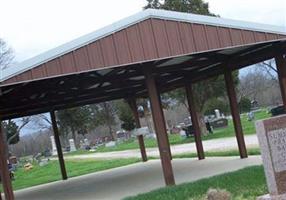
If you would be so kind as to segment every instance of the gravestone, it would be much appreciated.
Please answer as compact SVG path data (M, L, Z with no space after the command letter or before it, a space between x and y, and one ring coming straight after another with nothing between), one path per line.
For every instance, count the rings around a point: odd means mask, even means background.
M221 117L220 115L220 111L217 109L213 110L215 111L215 115L217 119Z
M220 119L215 118L214 120L210 121L210 125L214 128L218 128L227 127L228 125L228 120L225 118L218 118Z
M50 136L52 147L52 155L57 155L57 151L55 141L54 136Z
M107 147L115 147L116 146L116 142L115 141L111 141L107 143L104 145Z
M86 138L84 140L84 144L85 146L89 146L90 144L89 140Z
M256 122L256 130L261 150L262 157L267 183L269 194L256 198L259 200L286 200L286 115L281 115L281 116L270 118L265 120L261 120Z
M149 128L147 127L140 127L142 128L138 128L133 131L133 134L136 136L143 135L144 136L150 134Z
M75 142L74 144L74 139L69 139L70 151L71 152L76 151Z

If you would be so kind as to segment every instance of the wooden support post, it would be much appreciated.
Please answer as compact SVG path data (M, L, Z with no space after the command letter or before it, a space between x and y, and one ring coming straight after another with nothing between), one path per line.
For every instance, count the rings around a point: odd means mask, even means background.
M248 157L246 147L243 133L238 106L237 100L236 98L236 94L234 86L233 79L231 71L226 71L225 74L224 74L226 87L229 100L233 122L236 136L239 150L240 156L242 158L246 158Z
M197 155L199 160L205 159L205 156L202 142L201 137L201 132L197 115L195 107L195 104L193 96L192 85L191 83L186 83L185 87L189 110L192 122L192 125L194 129L194 134L197 151Z
M278 75L280 87L281 93L282 98L285 111L286 111L286 58L284 58L282 54L275 57L276 64Z
M7 159L6 154L7 156L6 147L5 149L6 145L5 146L6 141L4 141L4 135L2 134L5 134L2 128L2 123L0 120L0 168L1 180L5 197L6 200L14 200L14 195L11 180L9 171L8 166Z
M174 185L175 183L173 171L171 162L170 149L169 151L170 146L169 145L166 127L165 121L161 104L161 100L154 77L152 75L150 70L146 68L144 72L146 80L146 85L149 95L150 102L154 125L155 130L158 144L163 172L166 185Z
M141 126L138 112L137 107L136 100L135 98L131 98L127 100L128 103L131 109L135 120L136 128L141 128ZM148 160L147 157L144 141L144 139L143 135L138 135L140 136L137 136L138 141L141 153L142 161L145 162Z
M50 114L53 128L55 141L58 157L61 171L62 179L65 180L67 179L67 175L65 165L60 141L58 128L56 120L55 111L51 111Z

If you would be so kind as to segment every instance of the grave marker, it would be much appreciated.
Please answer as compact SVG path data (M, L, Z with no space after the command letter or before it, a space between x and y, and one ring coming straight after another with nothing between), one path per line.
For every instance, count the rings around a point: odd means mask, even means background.
M269 193L269 194L258 198L258 200L286 200L286 115L281 115L281 116L270 118L265 120L261 120L256 122L256 130L261 150L262 157Z

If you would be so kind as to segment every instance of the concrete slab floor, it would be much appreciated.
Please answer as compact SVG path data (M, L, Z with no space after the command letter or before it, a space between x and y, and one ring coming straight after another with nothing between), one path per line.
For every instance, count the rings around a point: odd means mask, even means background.
M136 195L140 193L144 193L164 186L164 181L162 173L161 164L160 160L151 160L145 163L139 163L95 173L72 178L65 181L60 181L33 187L26 189L15 191L15 198L21 200L98 200L118 200L128 196ZM211 157L200 161L196 159L174 159L172 162L175 176L176 184L193 181L220 174L237 170L249 166L262 164L260 156L252 156L246 159L241 159L237 157Z

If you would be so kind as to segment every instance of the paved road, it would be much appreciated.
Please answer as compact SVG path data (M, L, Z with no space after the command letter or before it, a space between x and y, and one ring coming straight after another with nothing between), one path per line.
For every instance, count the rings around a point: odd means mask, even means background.
M139 149L135 149L137 150L132 150L118 151L112 152L96 153L83 155L65 156L65 159L75 159L98 158L127 158L136 157L141 158L141 155ZM237 149L237 142L235 137L232 137L228 138L222 138L203 141L204 150L207 151L219 151L231 149ZM195 153L196 151L195 143L189 143L187 144L175 145L171 146L171 151L173 155L185 153ZM248 148L251 147L258 147L258 140L256 135L249 135L245 136L245 141ZM146 149L148 157L149 156L158 157L159 153L158 148L148 148Z
M82 176L69 179L65 181L59 181L22 190L19 190L15 192L16 199L23 200L89 200L118 200L128 196L136 195L140 193L144 193L164 186L164 182L162 172L160 160L151 160L145 163L139 163ZM177 184L187 182L189 182L216 175L237 170L249 166L262 164L260 156L252 156L246 159L240 159L237 157L214 157L199 161L196 159L175 159L172 161L175 178Z

